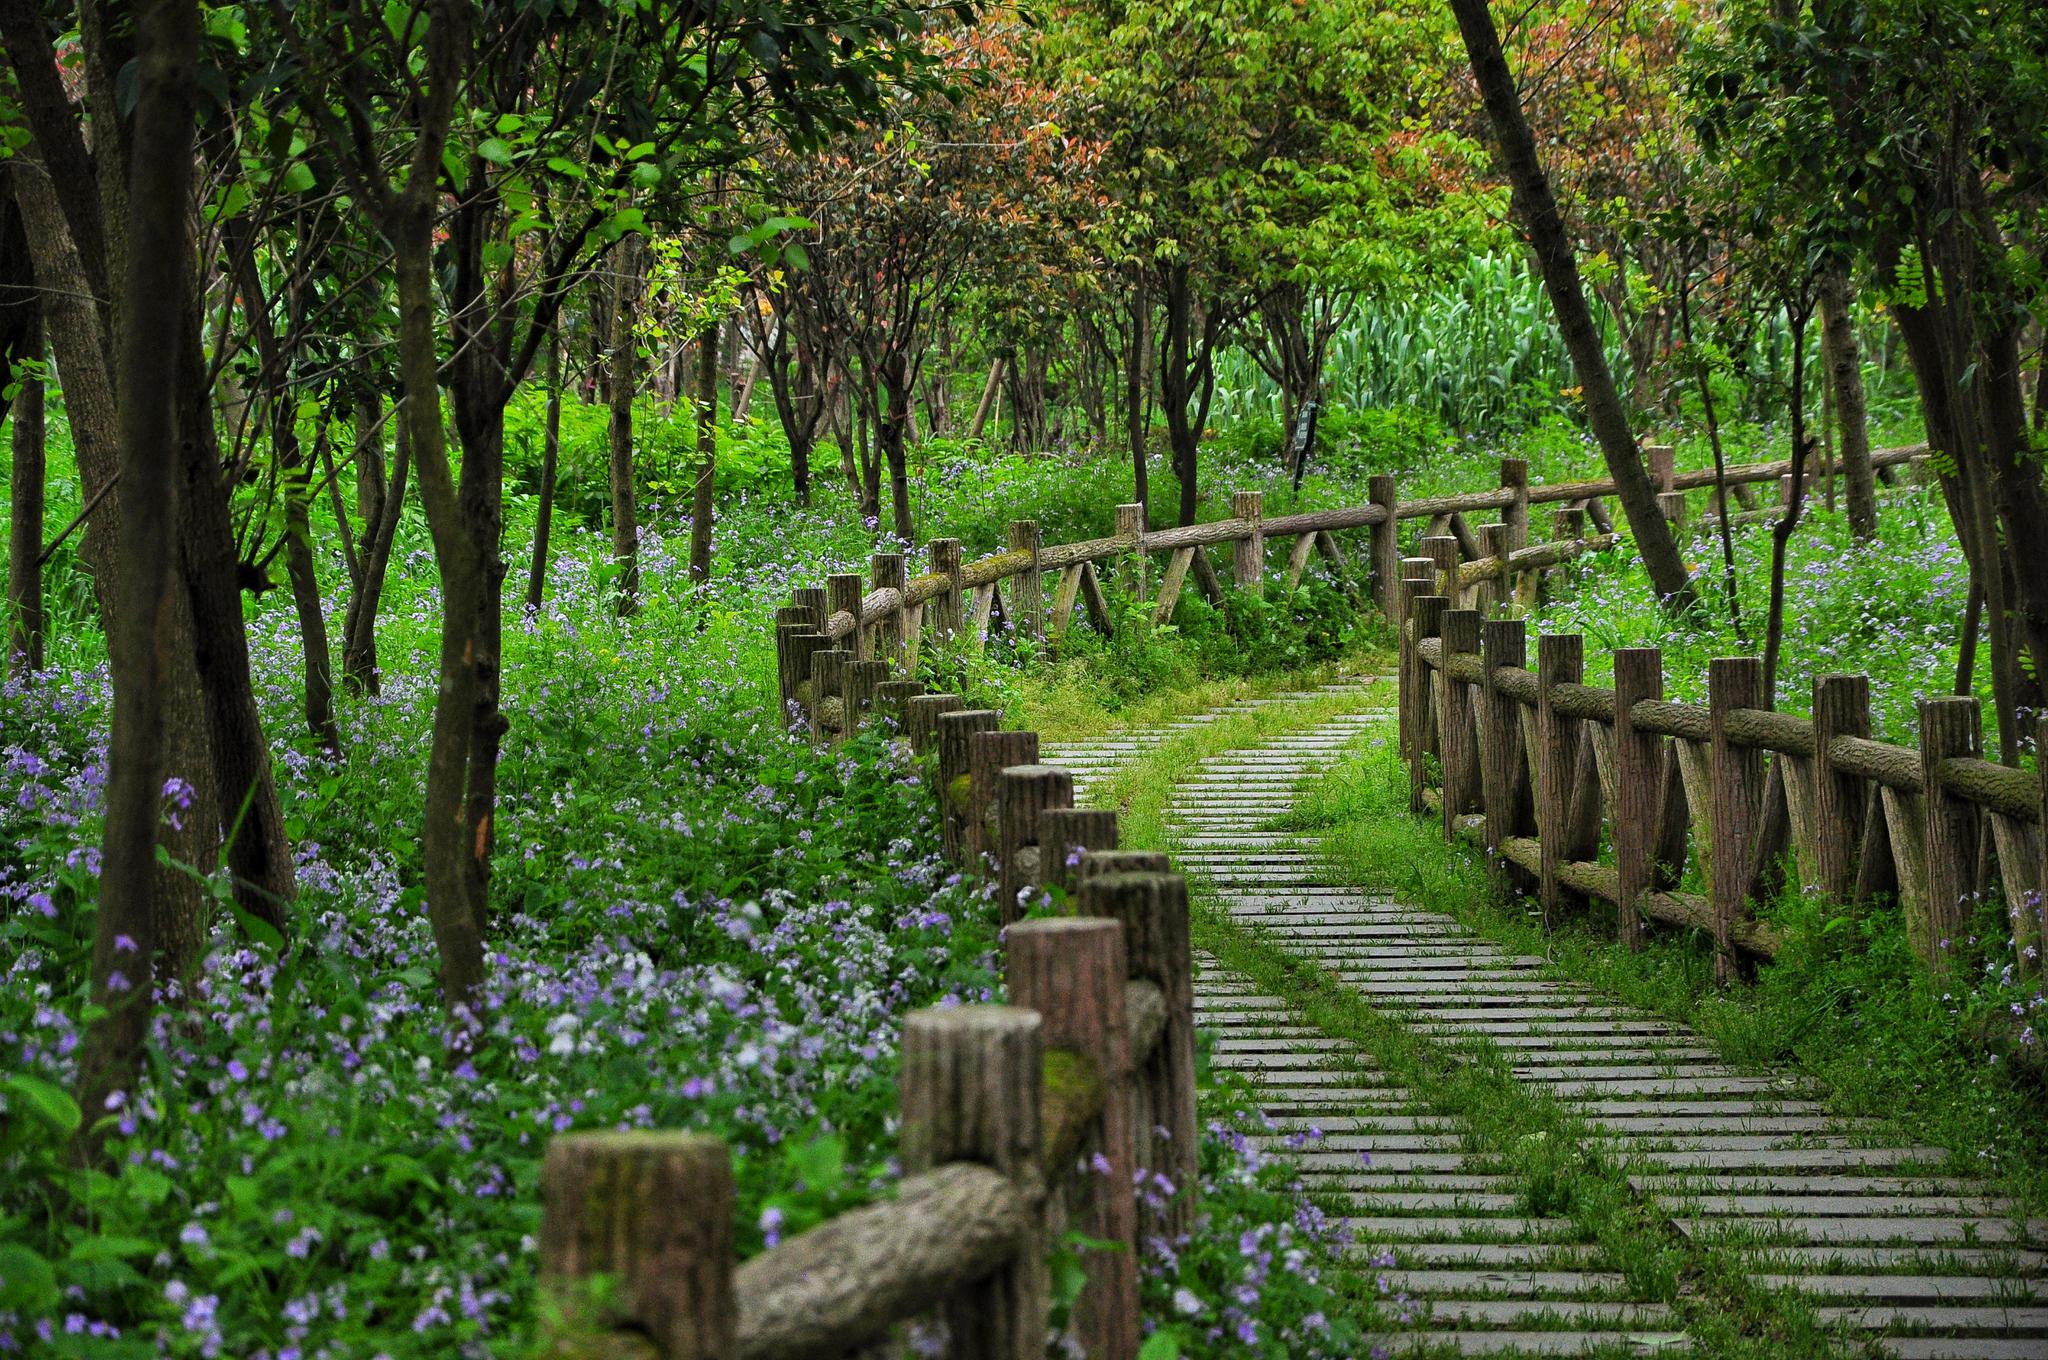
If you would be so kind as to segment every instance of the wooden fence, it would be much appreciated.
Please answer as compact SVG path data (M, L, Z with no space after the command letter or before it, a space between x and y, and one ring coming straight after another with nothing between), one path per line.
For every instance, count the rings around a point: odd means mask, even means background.
M1087 1252L1070 1335L1093 1360L1133 1360L1141 1343L1137 1272L1143 1242L1188 1230L1198 1176L1191 946L1186 883L1160 854L1118 851L1115 814L1074 808L1071 773L1039 762L1038 738L915 678L923 639L984 641L997 614L1031 638L1062 634L1080 605L1099 630L1113 622L1097 565L1120 561L1119 582L1169 620L1185 581L1222 596L1206 548L1228 543L1235 584L1260 585L1271 539L1293 538L1284 578L1291 589L1317 552L1345 576L1341 530L1366 528L1369 588L1392 622L1409 621L1402 648L1402 736L1419 781L1434 754L1450 772L1446 826L1468 832L1478 767L1501 787L1498 849L1543 878L1547 903L1617 877L1591 860L1587 790L1621 769L1643 787L1664 786L1638 769L1659 722L1685 725L1678 746L1708 742L1712 778L1735 730L1779 738L1779 714L1729 721L1729 700L1697 722L1576 686L1561 641L1543 685L1508 659L1519 621L1486 624L1498 663L1484 672L1460 639L1480 626L1476 609L1532 599L1546 570L1615 541L1601 503L1610 482L1529 488L1521 460L1504 460L1499 490L1402 503L1389 476L1372 478L1368 505L1265 519L1258 493L1237 494L1229 521L1147 533L1138 506L1120 506L1113 536L1046 548L1031 521L1011 525L1008 550L964 565L956 540L933 541L930 572L910 580L901 554L876 555L869 580L848 574L796 592L776 618L780 692L790 723L829 743L874 724L909 743L941 812L948 856L995 884L1011 1005L929 1009L905 1017L900 1080L902 1183L895 1198L843 1214L735 1267L730 1153L718 1139L679 1132L594 1132L553 1139L542 1174L545 1355L703 1360L801 1360L873 1353L912 1319L935 1319L952 1360L1042 1360L1051 1316L1048 1247L1070 1228L1118 1249ZM1806 745L1834 789L1875 761L1887 808L1923 818L1924 859L1946 853L1954 815L1943 789L1982 786L2005 800L2013 775L1945 747L1931 777L1866 757L1848 718L1839 737ZM1659 840L1626 868L1642 911L1720 926L1712 908L1670 890ZM1470 685L1537 709L1535 736L1522 736L1524 716L1486 710L1510 739L1476 736ZM2038 848L2039 801L1994 807L2000 835ZM1521 812L1554 805L1525 792L1533 780L1562 794L1563 821L1531 840ZM1671 516L1684 515L1683 491L1709 482L1651 455ZM1530 506L1556 503L1552 542L1528 544ZM1579 729L1599 722L1602 695L1632 754ZM1424 520L1423 558L1401 559L1401 521ZM1783 463L1731 469L1733 486L1778 479ZM1767 947L1766 932L1729 921L1729 948ZM1171 1198L1140 1203L1138 1172L1165 1178ZM1698 760L1682 753L1669 767L1689 792ZM1024 919L1037 900L1064 902L1063 914ZM1730 833L1770 817L1727 812ZM1915 450L1879 454L1886 467L1909 461ZM1520 773L1523 749L1552 752ZM1149 555L1168 555L1155 590ZM1467 524L1480 511L1499 511L1499 524Z
M2048 886L2048 777L1984 760L1979 700L1959 697L1921 700L1917 747L1871 741L1867 676L1834 674L1814 678L1810 719L1774 711L1757 657L1727 657L1710 662L1705 705L1667 702L1660 653L1655 647L1616 650L1611 688L1585 685L1583 639L1571 634L1540 636L1531 670L1524 622L1471 607L1474 582L1423 557L1405 562L1399 714L1413 809L1440 815L1445 835L1481 844L1504 873L1538 892L1547 921L1593 898L1613 905L1620 939L1638 946L1644 919L1711 930L1723 980L1774 954L1778 940L1752 904L1773 898L1788 881L1842 904L1896 895L1918 954L1939 974L1958 967L1980 895L1998 888L2008 907L2015 974L2039 972L2043 889ZM1690 863L1705 891L1679 891ZM2040 749L2048 751L2048 718L2042 719Z

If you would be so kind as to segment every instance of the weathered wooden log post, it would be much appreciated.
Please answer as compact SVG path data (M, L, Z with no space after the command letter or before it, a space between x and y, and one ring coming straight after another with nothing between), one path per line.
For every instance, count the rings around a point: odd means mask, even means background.
M1038 738L1035 732L997 730L975 733L968 741L969 805L966 846L969 867L978 871L989 869L988 859L1000 851L1001 771L1013 765L1036 765L1038 758Z
M1658 500L1663 518L1671 524L1674 529L1686 528L1687 506L1686 492L1678 491L1660 493Z
M844 685L845 667L853 661L853 652L842 648L828 648L812 654L811 695L812 737L814 745L835 745L848 730L845 724Z
M1942 763L1951 758L1982 758L1980 701L1970 697L1938 697L1919 701L1919 745L1925 809L1928 918L1915 940L1936 975L1945 975L1974 963L1964 955L1973 899L1981 887L1976 872L1980 831L1980 807L1952 786Z
M1045 607L1040 563L1041 543L1040 525L1034 520L1012 521L1008 527L1008 551L1029 553L1029 564L1014 577L1012 600L1013 614L1012 625L1020 636L1041 642L1044 637Z
M1442 616L1442 658L1439 720L1442 775L1441 806L1443 836L1455 844L1459 816L1477 809L1480 799L1480 776L1473 696L1468 682L1453 676L1454 657L1462 655L1476 660L1480 647L1480 615L1472 609L1454 609Z
M890 663L880 658L851 662L844 669L844 735L851 736L871 721L879 689L891 673Z
M1491 560L1492 566L1489 576L1474 585L1472 607L1486 619L1514 598L1511 570L1508 558L1511 551L1511 527L1505 524L1481 525L1479 536L1482 558Z
M1538 643L1537 674L1536 771L1537 824L1540 843L1540 897L1546 926L1555 927L1567 907L1583 907L1584 899L1565 888L1558 875L1568 834L1574 777L1579 765L1579 747L1582 740L1581 721L1557 710L1554 690L1558 684L1579 684L1583 677L1583 638L1578 634L1540 636Z
M1453 609L1462 607L1463 595L1456 575L1461 556L1458 540L1449 534L1424 537L1419 544L1420 553L1431 561L1436 574L1436 584L1433 593L1443 595Z
M1552 511L1552 539L1561 542L1573 542L1584 536L1585 513L1582 509L1575 507L1558 507Z
M1067 896L1070 905L1077 888L1080 862L1085 855L1115 850L1118 842L1117 813L1104 809L1071 808L1051 809L1041 815L1040 838L1044 882Z
M1168 873L1171 869L1170 858L1162 852L1127 850L1091 850L1084 853L1077 868L1076 881L1077 885L1091 878L1119 874Z
M1085 1083L1100 1090L1101 1114L1072 1147L1047 1148L1048 1174L1056 1185L1071 1175L1069 1230L1124 1249L1088 1250L1081 1259L1087 1281L1074 1305L1072 1334L1089 1360L1134 1360L1140 1343L1137 1259L1127 1245L1135 1242L1137 1221L1133 1171L1137 1137L1130 1028L1126 1012L1127 956L1122 925L1115 920L1066 917L1018 922L1006 935L1006 979L1011 1003L1040 1013L1049 1071L1062 1079L1048 1082L1044 1098L1048 1122L1058 1128L1062 1103L1073 1101Z
M1424 810L1430 756L1439 754L1442 745L1436 698L1439 682L1421 653L1421 643L1430 638L1440 638L1449 602L1439 594L1411 596L1405 644L1411 657L1406 671L1411 685L1410 709L1413 721L1409 753L1411 812L1419 816Z
M1399 535L1397 485L1394 476L1376 473L1368 479L1368 501L1383 512L1384 517L1369 526L1368 567L1372 595L1388 624L1398 626L1401 618L1402 599L1400 594L1401 562Z
M1232 516L1246 524L1246 537L1232 542L1233 584L1237 589L1257 591L1262 584L1265 556L1265 539L1263 529L1263 492L1241 491L1232 494Z
M557 1136L549 1142L540 1179L544 1208L539 1241L541 1289L560 1319L561 1334L548 1338L540 1353L549 1356L619 1355L618 1350L590 1347L592 1331L632 1331L650 1340L658 1360L732 1360L736 1355L736 1308L732 1284L734 1188L729 1152L721 1140L702 1134L661 1131L604 1131Z
M861 625L863 590L862 577L852 573L835 573L827 576L828 620L841 614L849 615L853 624L851 630L838 640L840 646L852 653L852 659L863 659L868 656L866 631Z
M2036 829L2036 857L2032 869L2034 893L2030 902L2023 893L2014 908L2015 917L2014 946L2019 955L2019 971L2022 976L2040 976L2048 964L2048 901L2048 758L2042 758L2042 753L2048 753L2048 714L2043 714L2037 724L2037 768L2039 780L2039 810ZM2031 956L2026 952L2030 944L2034 950Z
M1654 444L1645 446L1643 451L1649 476L1654 489L1661 494L1672 491L1675 478L1675 446Z
M1150 1056L1135 1066L1137 1168L1164 1177L1170 1189L1153 1179L1139 1197L1158 1206L1141 1210L1140 1232L1175 1240L1190 1230L1194 1216L1194 1193L1198 1180L1199 1127L1195 1107L1195 1036L1189 908L1185 879L1173 873L1083 874L1079 914L1121 922L1131 977L1158 987L1164 1006L1164 1028Z
M1635 703L1663 699L1661 652L1656 648L1622 648L1614 653L1615 724L1615 793L1610 822L1618 873L1617 931L1621 942L1633 950L1642 947L1642 915L1651 888L1654 848L1666 778L1661 738L1636 726L1631 712Z
M923 693L923 683L915 679L884 680L876 689L876 710L892 735L908 736L908 702Z
M971 744L974 736L997 729L1002 718L998 710L958 709L937 716L938 775L944 849L948 858L957 864L972 864L970 831L974 806L971 777Z
M1498 672L1503 668L1526 669L1526 625L1520 618L1487 621L1481 628L1482 676L1478 722L1483 730L1481 783L1485 850L1494 873L1513 880L1512 868L1500 852L1506 838L1523 834L1527 803L1527 766L1523 752L1522 704L1501 689Z
M901 1047L901 1157L906 1174L915 1175L958 1160L986 1165L1011 1179L1024 1203L1035 1208L1018 1226L1016 1255L993 1275L964 1289L943 1308L949 1360L1043 1360L1051 1299L1042 1208L1045 1194L1042 1140L1044 1060L1042 1021L1037 1012L1014 1007L960 1006L916 1011L906 1018Z
M1614 525L1602 499L1598 497L1591 497L1584 502L1584 508L1589 522L1602 534L1610 534L1614 532Z
M1500 486L1511 494L1512 500L1502 509L1500 522L1508 531L1508 550L1513 551L1528 546L1529 520L1529 480L1527 459L1515 457L1508 457L1500 459Z
M787 724L793 728L801 722L809 722L815 731L815 702L817 694L811 682L815 656L830 647L830 640L820 632L789 628L778 629L778 664L788 677L789 701L785 711Z
M796 587L791 591L792 606L809 611L813 631L823 631L829 615L828 604L828 593L823 586Z
M812 632L813 627L808 610L793 605L778 607L775 612L775 629L779 708L787 726L791 723L792 705L796 703L796 692L799 680L806 677L796 672L794 651L790 639L795 636Z
M931 572L947 577L949 582L929 603L931 614L931 632L935 641L943 643L957 640L964 628L964 588L962 578L963 567L961 545L957 538L933 539L928 546Z
M1747 967L1734 942L1737 927L1747 913L1751 842L1758 836L1765 771L1762 751L1730 740L1726 719L1733 710L1766 707L1762 661L1752 657L1713 658L1709 666L1709 720L1711 776L1710 891L1716 947L1716 978L1723 983L1742 978Z
M1434 593L1434 568L1427 558L1405 558L1402 562L1396 622L1397 640L1397 726L1400 752L1404 759L1409 755L1419 716L1417 695L1423 692L1414 682L1411 669L1420 662L1410 637L1411 604L1414 599Z
M942 715L962 711L965 702L956 694L921 694L911 697L906 704L906 725L913 752L921 756L936 749L938 740L939 722Z
M1117 505L1115 512L1115 536L1122 541L1128 559L1129 583L1133 599L1144 599L1148 592L1148 559L1143 544L1146 527L1144 504L1126 503Z
M1004 927L1022 919L1027 908L1023 899L1031 895L1045 880L1045 857L1040 820L1048 810L1072 808L1073 788L1071 771L1042 763L1003 767L998 776L999 921Z
M1810 830L1812 841L1807 857L1812 873L1811 887L1833 902L1847 904L1854 900L1867 799L1863 780L1836 769L1831 744L1836 737L1869 738L1870 730L1868 676L1836 673L1814 676L1811 709L1815 735L1813 766L1814 791Z
M904 555L900 553L878 553L871 556L871 587L875 590L895 590L898 594L898 607L876 622L874 628L874 646L872 654L900 670L907 665L910 611L902 597L907 585L907 575Z

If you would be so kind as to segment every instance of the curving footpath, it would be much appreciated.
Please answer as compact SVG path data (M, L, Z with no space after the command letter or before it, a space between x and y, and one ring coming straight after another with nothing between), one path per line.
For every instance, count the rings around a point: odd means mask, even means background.
M1545 977L1543 959L1512 955L1447 917L1335 882L1312 844L1268 828L1292 806L1302 776L1330 763L1363 733L1394 730L1391 710L1363 709L1257 747L1226 752L1184 773L1169 805L1175 855L1215 905L1301 959L1327 970L1418 1035L1434 1041L1495 1045L1521 1084L1555 1098L1593 1127L1645 1207L1673 1233L1734 1246L1759 1288L1799 1290L1820 1322L1841 1331L1844 1355L1880 1354L1902 1360L2048 1360L2048 1222L2023 1222L1980 1185L1930 1172L1946 1155L1830 1115L1796 1075L1744 1073L1720 1061L1697 1035L1580 985ZM1421 1321L1401 1342L1424 1355L1638 1355L1688 1352L1685 1292L1675 1304L1640 1291L1568 1218L1529 1215L1515 1180L1492 1172L1483 1142L1459 1119L1431 1112L1376 1069L1370 1054L1316 1030L1286 1002L1197 955L1197 1016L1216 1036L1213 1063L1251 1079L1281 1131L1315 1129L1325 1136L1299 1159L1313 1187L1347 1206L1362 1247L1388 1288L1415 1300ZM1243 706L1100 742L1046 746L1041 759L1074 769L1078 793L1155 744ZM1285 695L1250 703L1286 704L1313 696Z

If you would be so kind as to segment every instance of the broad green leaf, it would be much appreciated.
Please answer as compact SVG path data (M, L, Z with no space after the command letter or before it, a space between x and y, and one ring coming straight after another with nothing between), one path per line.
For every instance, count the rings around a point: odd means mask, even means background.
M513 152L510 143L499 137L491 137L483 140L477 147L478 155L487 162L501 166L507 166L511 163Z
M82 1123L82 1112L71 1096L53 1083L25 1074L14 1074L5 1079L4 1085L10 1109L31 1111L62 1134L73 1133Z

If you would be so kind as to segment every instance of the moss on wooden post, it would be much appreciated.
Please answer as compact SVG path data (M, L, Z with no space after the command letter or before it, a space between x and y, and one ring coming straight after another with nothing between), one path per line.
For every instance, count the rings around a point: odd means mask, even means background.
M937 720L938 790L942 812L943 844L948 858L958 864L969 864L972 803L970 774L971 742L975 735L997 729L1002 715L995 710L961 709L941 714Z
M906 726L913 753L922 756L935 750L938 740L939 721L943 715L964 709L964 702L958 694L919 694L909 698L905 703Z
M735 1305L732 1287L734 1191L729 1153L720 1139L684 1132L616 1131L561 1135L548 1143L541 1179L544 1208L540 1233L540 1281L560 1321L540 1353L561 1356L618 1353L588 1345L592 1334L611 1329L636 1331L652 1341L662 1360L731 1360L735 1353Z

